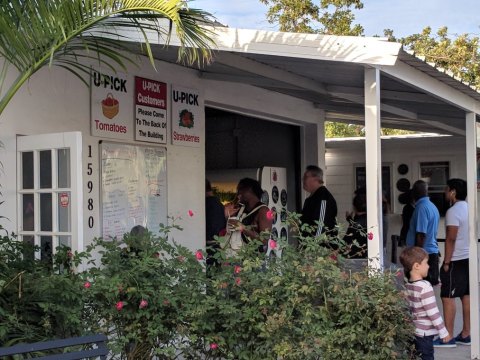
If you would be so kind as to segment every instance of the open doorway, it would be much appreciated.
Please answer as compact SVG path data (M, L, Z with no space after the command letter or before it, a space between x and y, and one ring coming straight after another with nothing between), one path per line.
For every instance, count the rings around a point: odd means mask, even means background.
M205 111L206 125L206 177L211 177L212 183L215 187L215 177L222 173L229 175L222 177L229 187L234 187L241 178L246 176L255 177L250 174L256 174L256 169L265 166L282 167L287 169L287 183L288 199L287 210L292 211L299 211L301 207L301 192L300 127L293 125L264 120L222 110L206 107Z

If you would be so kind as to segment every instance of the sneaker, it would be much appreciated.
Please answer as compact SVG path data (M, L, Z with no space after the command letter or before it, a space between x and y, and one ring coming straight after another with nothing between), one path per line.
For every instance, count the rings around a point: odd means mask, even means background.
M463 337L462 336L461 332L455 339L456 343L463 345L471 345L471 336Z
M438 338L433 341L433 346L437 348L453 348L457 346L456 344L456 340L457 339L453 338L448 342L443 342L442 339Z

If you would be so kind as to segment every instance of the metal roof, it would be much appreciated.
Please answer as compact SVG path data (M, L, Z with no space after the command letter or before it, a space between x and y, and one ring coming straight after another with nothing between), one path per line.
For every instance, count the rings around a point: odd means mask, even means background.
M462 103L472 103L474 109L480 110L480 93L474 89L402 49L401 44L389 42L382 38L317 35L227 28L214 28L216 47L212 62L196 69L202 78L220 82L236 82L258 87L308 101L326 112L326 120L360 124L364 124L364 72L366 67L378 67L381 72L382 127L386 127L425 132L464 135L466 108L450 98L445 90L453 91L462 99ZM168 49L162 44L155 45L156 37L150 37L154 57L161 61L177 63L178 42L174 39ZM427 80L433 80L433 88L439 88L439 92L433 94L432 87L424 88L421 82L413 84L412 78L417 77L417 72L428 76ZM404 78L402 71L411 72L410 79ZM133 48L139 51L139 46L132 43Z

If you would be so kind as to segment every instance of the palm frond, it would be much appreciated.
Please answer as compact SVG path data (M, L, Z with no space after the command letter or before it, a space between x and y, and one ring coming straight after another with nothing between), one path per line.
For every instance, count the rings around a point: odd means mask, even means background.
M25 0L0 1L0 54L5 60L7 65L11 63L20 73L0 100L0 114L16 92L29 77L45 65L64 67L80 78L84 75L82 66L77 63L82 58L95 59L101 64L106 64L112 67L125 69L128 62L133 62L128 54L128 42L140 35L145 44L144 49L153 66L153 54L148 39L148 33L153 31L168 44L174 28L181 45L178 60L200 64L211 57L212 31L203 26L212 24L211 15L204 11L188 8L185 0ZM167 19L170 25L166 28L161 20ZM6 77L0 76L0 90Z

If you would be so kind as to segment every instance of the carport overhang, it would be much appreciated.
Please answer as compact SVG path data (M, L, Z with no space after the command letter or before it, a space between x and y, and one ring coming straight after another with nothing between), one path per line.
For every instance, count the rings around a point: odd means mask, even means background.
M372 266L382 268L384 264L382 247L381 168L380 127L462 136L466 137L466 153L469 206L470 216L470 279L472 334L473 340L471 350L472 358L480 358L477 227L477 172L476 151L477 147L476 126L480 112L480 93L468 85L403 50L401 44L389 42L380 38L328 36L313 34L288 33L219 27L212 28L216 45L212 61L200 67L184 65L196 70L201 78L227 86L236 83L300 99L325 113L313 129L322 129L324 120L365 125L366 134L366 164L368 203L368 227L375 237L368 244L369 261ZM177 62L178 39L172 38L168 48L154 34L148 34L154 57L159 60L173 63ZM207 100L205 105L243 113L250 116L300 124L303 120L288 116L275 116L246 108L236 108L234 104L218 104ZM313 137L318 143L318 154L322 154L323 131ZM140 37L137 43L131 42L131 50L140 52ZM319 159L319 165L325 164Z

